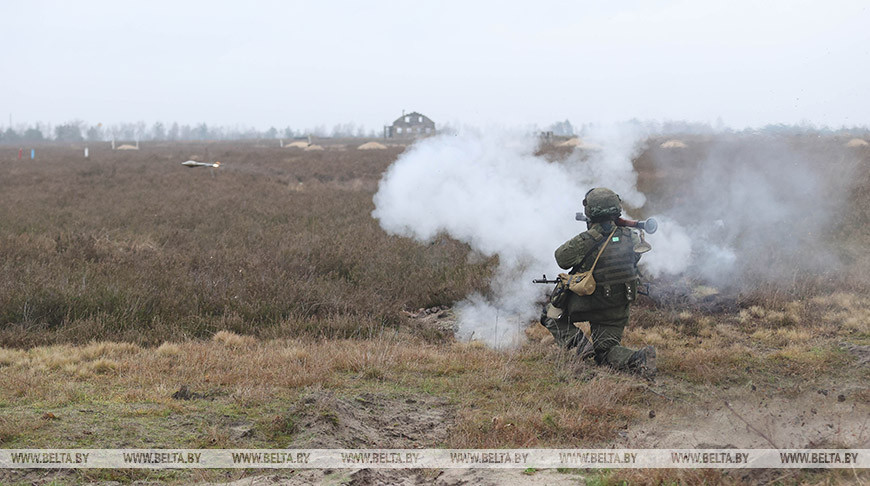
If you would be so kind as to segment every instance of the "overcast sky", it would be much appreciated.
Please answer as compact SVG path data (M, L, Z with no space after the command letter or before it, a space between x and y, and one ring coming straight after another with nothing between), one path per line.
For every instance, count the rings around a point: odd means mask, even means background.
M870 3L863 1L563 1L407 1L393 2L327 1L85 1L67 2L1 0L0 11L5 39L0 80L0 125L26 123L81 119L88 122L153 121L304 128L355 121L375 130L399 116L403 109L420 111L438 122L544 126L566 118L575 123L631 119L714 121L719 117L732 127L806 121L833 126L870 124Z

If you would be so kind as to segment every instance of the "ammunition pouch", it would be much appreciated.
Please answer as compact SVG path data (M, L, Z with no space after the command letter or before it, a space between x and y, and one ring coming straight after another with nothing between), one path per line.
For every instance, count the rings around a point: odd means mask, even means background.
M623 295L624 292L626 301L631 302L635 301L637 297L639 280L634 279L624 283L617 283L606 285L598 285L601 290L601 295L605 298L610 298L616 295Z
M596 284L592 270L573 274L559 274L559 279L562 284L575 294L581 296L588 296L595 292Z

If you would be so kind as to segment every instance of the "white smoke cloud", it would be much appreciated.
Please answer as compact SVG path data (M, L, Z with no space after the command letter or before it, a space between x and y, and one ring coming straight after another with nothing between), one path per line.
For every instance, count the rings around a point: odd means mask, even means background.
M699 159L689 166L664 152L659 152L657 158L658 171L665 174L691 173L691 177L681 184L679 200L665 212L655 249L646 260L652 276L668 274L683 274L716 286L750 289L759 284L785 285L794 281L795 275L818 273L841 267L831 247L831 239L824 237L834 216L842 212L849 203L846 199L850 168L840 148L830 147L823 151L807 146L787 137L732 137L721 135L706 146Z
M576 180L590 187L606 187L616 192L624 202L632 207L639 208L645 204L646 196L637 190L637 176L632 160L644 147L641 143L648 135L643 127L635 124L623 123L619 124L596 125L583 138L586 143L600 147L600 150L589 153L582 153L582 157L588 157L586 163L580 160L581 153L577 151L567 163Z
M618 192L629 208L641 208L648 200L638 189L633 160L649 135L633 124L598 128L584 136L584 143L598 145L600 150L579 150L562 161L552 162L535 155L536 139L500 130L481 132L465 129L461 134L424 139L410 148L387 170L374 197L373 215L387 232L427 241L444 232L487 256L498 255L499 261L488 296L473 294L456 305L460 338L482 340L495 347L510 347L522 339L522 327L541 312L536 303L549 288L529 283L544 272L552 277L559 271L552 256L556 247L586 228L573 219L588 188L606 186ZM732 139L704 153L691 177L681 183L681 193L670 209L658 208L659 230L647 238L654 248L640 262L647 276L684 275L717 285L746 285L754 279L767 282L832 265L831 255L825 248L826 241L804 230L824 227L826 219L844 205L841 187L849 174L839 174L839 182L826 181L825 164L815 157L780 146ZM669 159L657 161L660 171L679 174L688 170Z
M653 250L644 255L642 261L644 273L653 277L657 277L667 274L678 274L686 270L691 263L693 246L692 241L687 230L675 221L665 216L655 216L659 225L654 237L646 236L648 240L655 239Z
M375 208L373 215L387 232L426 241L443 232L488 256L499 255L499 266L491 284L491 298L473 295L457 305L460 337L480 339L495 347L509 346L519 341L524 323L538 316L540 310L536 303L548 288L532 284L531 280L545 272L551 276L559 272L552 254L559 245L585 229L585 225L574 221L574 213L582 209L581 202L586 190L603 184L620 192L630 204L642 205L645 197L635 190L636 177L630 161L637 142L608 132L589 139L603 147L602 151L593 153L585 160L573 156L563 162L551 162L535 155L536 138L498 130L486 132L466 131L459 135L428 138L412 146L386 172L374 197Z

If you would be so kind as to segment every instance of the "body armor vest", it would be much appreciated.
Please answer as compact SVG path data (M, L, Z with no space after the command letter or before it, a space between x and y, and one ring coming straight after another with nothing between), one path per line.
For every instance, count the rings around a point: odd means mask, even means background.
M630 228L617 228L607 246L603 252L593 272L593 276L599 285L610 285L624 283L637 279L636 258Z
M593 272L593 276L597 285L606 286L630 282L638 278L636 266L636 257L630 228L618 227L603 252ZM582 271L586 271L591 267L596 255L604 241L609 236L609 231L603 234L594 230L589 232L600 241L586 256L581 264ZM570 273L575 273L581 271L576 266Z

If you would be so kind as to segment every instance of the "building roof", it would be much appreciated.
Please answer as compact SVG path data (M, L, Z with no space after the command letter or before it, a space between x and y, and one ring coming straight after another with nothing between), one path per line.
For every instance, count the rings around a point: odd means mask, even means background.
M415 111L416 112L406 113L396 119L393 123L394 126L398 125L402 126L423 125L427 125L434 126L434 122L426 116L420 113ZM409 121L404 121L407 116Z

